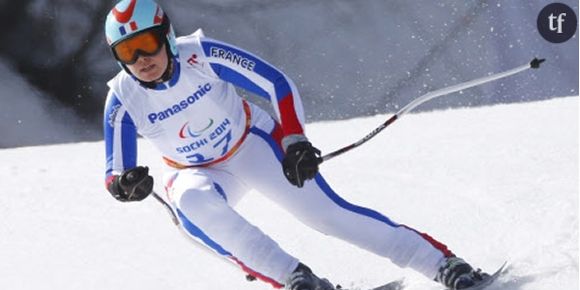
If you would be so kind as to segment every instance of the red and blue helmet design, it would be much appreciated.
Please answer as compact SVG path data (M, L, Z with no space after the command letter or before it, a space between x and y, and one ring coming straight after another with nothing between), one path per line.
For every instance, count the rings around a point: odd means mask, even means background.
M167 16L160 6L154 0L122 0L113 7L107 16L105 26L105 33L108 44L111 48L117 43L134 35L142 31L158 27L163 28L166 33L166 44L173 56L177 56L177 49L174 30Z

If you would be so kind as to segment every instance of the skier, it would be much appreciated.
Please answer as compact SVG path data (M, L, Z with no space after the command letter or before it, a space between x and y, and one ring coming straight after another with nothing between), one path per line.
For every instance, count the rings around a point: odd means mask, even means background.
M104 129L106 149L106 188L118 201L141 201L153 191L153 177L149 175L147 167L137 165L137 132L150 141L163 156L167 168L162 181L169 200L180 221L180 225L192 240L199 242L240 266L243 271L278 288L298 290L335 290L328 280L319 278L305 265L282 249L277 243L235 211L234 206L251 189L255 189L290 212L303 223L325 234L333 236L389 259L398 266L411 268L451 289L462 289L481 281L486 275L455 255L444 245L428 235L393 221L381 213L349 203L340 197L327 183L318 170L320 151L309 142L305 134L303 109L300 96L293 82L276 68L253 54L226 43L205 37L201 31L176 39L169 18L154 0L123 0L116 4L106 18L106 38L116 60L123 69L108 83L109 89L104 114ZM234 87L240 87L265 98L273 106L275 118L256 106L238 96Z

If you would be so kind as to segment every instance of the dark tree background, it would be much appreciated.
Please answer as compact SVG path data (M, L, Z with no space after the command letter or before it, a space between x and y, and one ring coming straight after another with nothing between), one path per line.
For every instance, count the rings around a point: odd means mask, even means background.
M480 87L425 104L417 111L463 106L474 106L545 99L560 96L578 95L578 36L561 45L550 44L541 38L535 27L536 15L547 4L543 1L502 1L498 0L446 1L419 0L415 1L305 1L232 0L172 1L159 0L171 18L178 36L191 33L201 27L208 36L234 44L253 52L279 67L294 80L301 92L308 121L347 118L394 112L414 98L429 91L520 65L535 56L549 58L543 70ZM119 69L107 48L103 32L105 16L116 1L57 0L0 0L0 60L7 63L45 98L58 105L71 109L80 117L74 122L82 128L74 140L97 140L101 138L102 107L107 90L106 83ZM578 1L564 0L573 10L578 11ZM3 98L1 106L9 111L10 98ZM58 141L40 140L36 143ZM34 144L27 141L17 145Z
M102 99L92 97L96 94L103 94L103 89L94 90L91 80L94 76L93 62L98 61L91 53L95 50L103 50L103 21L108 11L115 1L75 1L53 0L44 2L28 0L21 1L4 1L0 6L0 18L3 22L3 31L0 35L0 52L5 58L10 60L17 70L39 89L47 93L67 106L73 107L88 123L94 123L97 116L95 108L102 106Z

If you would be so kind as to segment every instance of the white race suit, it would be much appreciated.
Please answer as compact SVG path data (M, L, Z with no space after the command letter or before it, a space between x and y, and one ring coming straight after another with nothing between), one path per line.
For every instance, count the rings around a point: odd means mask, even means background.
M236 263L247 273L280 288L299 263L298 259L285 252L277 243L235 211L234 206L249 190L254 189L287 210L303 223L325 234L333 236L387 258L401 267L410 267L433 279L444 257L453 255L446 246L411 228L394 222L381 213L349 203L343 199L331 188L320 174L300 188L291 185L282 173L281 163L284 153L281 144L283 138L304 135L304 117L300 96L293 82L276 68L254 55L234 46L205 37L199 29L195 34L177 38L178 56L172 59L173 71L169 80L149 89L123 70L110 81L104 116L104 128L106 148L106 176L108 181L125 170L135 167L137 158L137 133L149 140L158 150L169 167L163 178L169 200L178 216L181 226L188 236ZM248 90L270 101L276 116L272 117L263 110L241 98L235 90L235 86Z

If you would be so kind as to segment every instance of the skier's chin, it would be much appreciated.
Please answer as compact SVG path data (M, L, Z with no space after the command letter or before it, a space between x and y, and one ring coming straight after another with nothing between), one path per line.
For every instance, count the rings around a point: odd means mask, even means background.
M152 64L144 68L135 73L135 76L140 80L144 82L152 82L157 80L161 78L163 74L163 71L158 65Z

